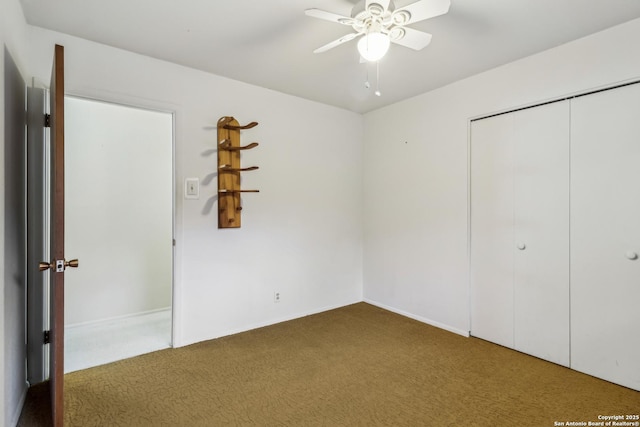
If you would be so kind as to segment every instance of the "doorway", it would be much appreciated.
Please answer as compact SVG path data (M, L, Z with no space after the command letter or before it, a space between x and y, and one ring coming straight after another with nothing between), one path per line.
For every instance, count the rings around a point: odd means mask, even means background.
M173 114L147 110L105 102L67 96L65 100L65 212L66 253L81 258L80 268L67 278L65 286L65 372L71 372L170 347L172 328L173 248Z

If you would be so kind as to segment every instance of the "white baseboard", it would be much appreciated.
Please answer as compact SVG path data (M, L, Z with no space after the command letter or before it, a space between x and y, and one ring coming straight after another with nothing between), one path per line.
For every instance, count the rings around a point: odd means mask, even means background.
M392 307L386 305L366 298L363 301L370 304L401 315L418 321L453 333L466 337L470 337L469 331L462 330L430 319L415 315L411 313Z
M331 306L327 306L306 312L302 312L274 319L264 322L260 322L243 326L242 328L238 328L226 331L223 334L207 337L200 340L176 343L174 341L174 348L186 346L200 342L215 339L248 331L312 315L339 308L360 302L364 302L412 319L465 337L469 337L469 332L444 324L403 311L372 300L364 299Z
M153 314L166 311L170 311L172 307L164 307L166 308L161 308L147 311L134 313L108 318L96 320L65 325L65 328L74 328L84 326L94 325L131 318L131 317L135 317Z
M182 342L173 344L174 348L186 346L201 342L220 338L264 327L269 326L288 321L336 309L361 302L363 301L358 299L351 302L328 306L308 311L296 313L262 322L255 323L243 326L244 327L228 330L221 334L204 338L196 341Z

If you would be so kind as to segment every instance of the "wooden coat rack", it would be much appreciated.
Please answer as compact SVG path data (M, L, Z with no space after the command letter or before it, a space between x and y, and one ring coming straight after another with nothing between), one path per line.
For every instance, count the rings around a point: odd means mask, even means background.
M218 228L241 228L241 193L250 192L259 192L259 190L241 190L241 172L257 170L258 166L241 168L240 155L241 151L258 147L258 143L254 142L244 146L240 146L240 131L253 128L259 124L254 121L242 127L234 117L225 116L220 118L217 125L218 137L218 203L219 207L218 214Z

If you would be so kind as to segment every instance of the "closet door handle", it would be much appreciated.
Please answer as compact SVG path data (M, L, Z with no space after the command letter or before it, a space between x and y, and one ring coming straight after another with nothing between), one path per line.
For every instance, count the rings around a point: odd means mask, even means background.
M629 251L624 255L630 260L637 260L638 258L638 253L637 253L633 251Z
M519 243L517 246L518 249L521 250L525 250L526 248L526 247L525 243Z

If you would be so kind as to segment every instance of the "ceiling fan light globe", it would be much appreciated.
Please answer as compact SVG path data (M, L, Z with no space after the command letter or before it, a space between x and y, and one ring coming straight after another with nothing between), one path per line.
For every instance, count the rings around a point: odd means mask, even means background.
M390 40L388 36L378 32L377 32L367 34L358 41L358 50L361 56L366 60L370 62L375 62L382 58L388 52L390 45Z

